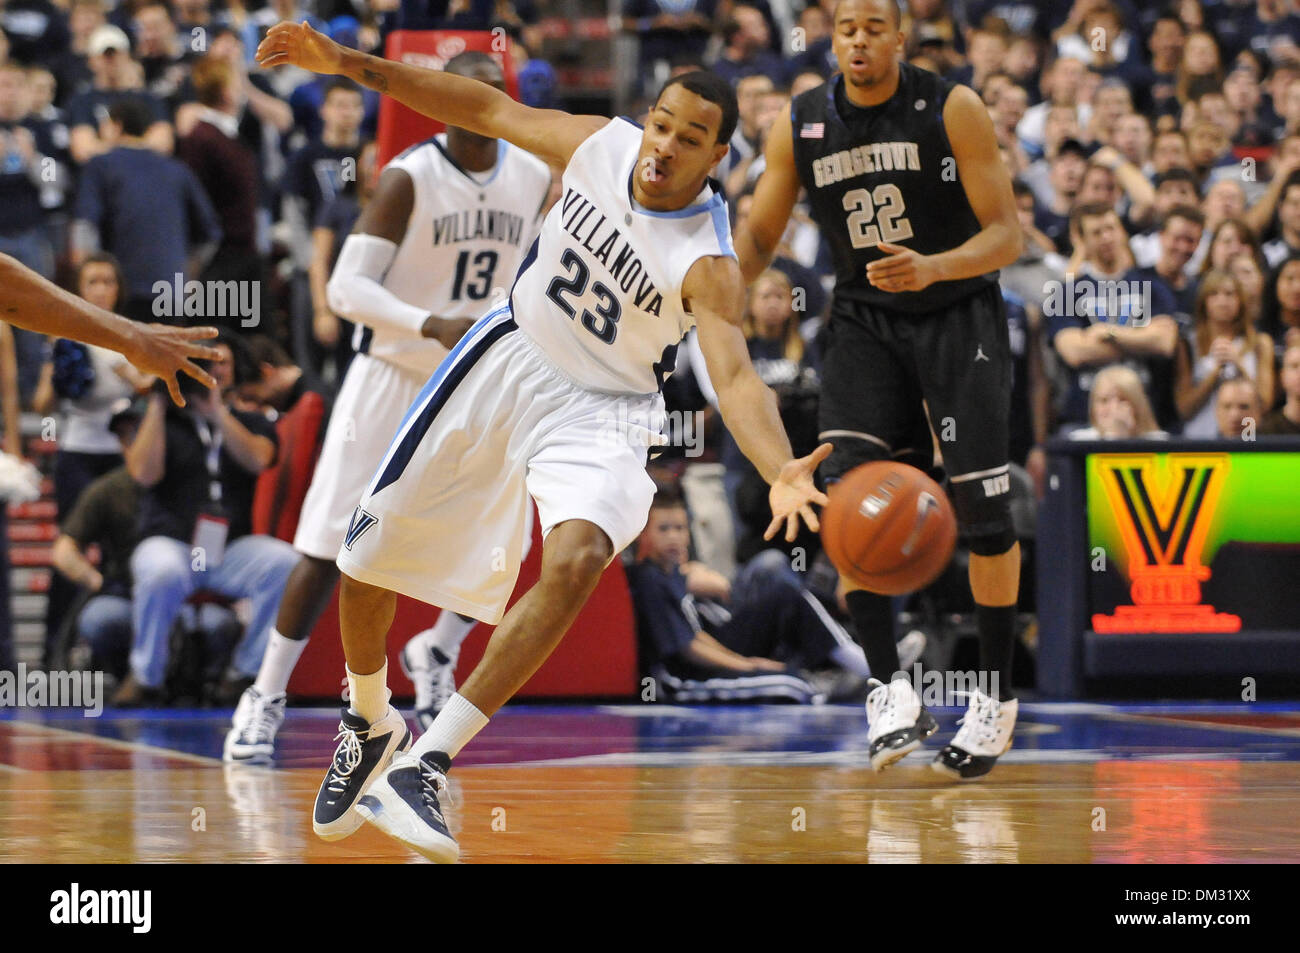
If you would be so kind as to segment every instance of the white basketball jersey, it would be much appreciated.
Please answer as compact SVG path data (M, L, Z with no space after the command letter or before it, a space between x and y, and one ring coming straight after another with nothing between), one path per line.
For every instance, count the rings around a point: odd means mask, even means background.
M702 256L734 256L726 204L722 194L706 184L695 204L673 212L655 212L643 208L632 199L632 179L642 136L642 128L628 119L615 119L581 144L573 155L562 177L562 196L545 218L536 244L523 265L510 296L515 321L565 374L582 386L607 393L655 394L674 367L677 346L696 321L683 307L681 288L690 267Z
M496 164L484 172L466 172L447 152L444 133L401 152L385 166L408 172L414 187L414 202L405 235L383 280L384 287L403 301L443 318L478 318L496 302L502 302L540 225L542 207L550 190L551 172L542 160L500 139ZM439 342L386 329L359 327L354 337L355 349L427 376L434 371L448 352Z

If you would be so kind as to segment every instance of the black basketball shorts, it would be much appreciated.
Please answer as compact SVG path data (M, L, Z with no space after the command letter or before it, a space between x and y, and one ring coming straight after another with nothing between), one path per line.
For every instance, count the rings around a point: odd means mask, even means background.
M915 313L892 311L836 296L832 303L824 365L819 415L820 438L836 447L820 470L829 482L865 462L894 459L929 471L934 461L930 425L939 441L944 470L954 482L987 478L1007 473L1012 362L1007 322L999 287L995 283L935 312Z

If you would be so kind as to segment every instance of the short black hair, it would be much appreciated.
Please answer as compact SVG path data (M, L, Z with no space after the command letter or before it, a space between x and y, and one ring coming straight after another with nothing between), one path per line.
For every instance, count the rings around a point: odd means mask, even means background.
M1072 231L1077 231L1082 234L1083 220L1090 218L1096 218L1114 215L1118 218L1118 211L1114 206L1099 202L1094 202L1075 207L1071 212L1069 218L1070 227Z
M1154 180L1154 186L1157 191L1165 184L1169 182L1185 182L1190 183L1198 198L1202 195L1197 178L1191 170L1183 167L1172 167L1161 173L1157 174Z
M491 68L504 75L500 63L488 53L474 50L466 50L454 56L445 63L444 71L463 76L468 76L479 68Z
M653 495L650 508L654 509L673 508L686 508L686 502L680 490L672 486L659 486Z
M667 90L674 85L681 85L687 90L720 107L722 114L716 141L724 144L729 142L735 130L738 120L738 104L734 89L726 80L709 70L698 70L670 78L660 90L656 100L656 105Z
M891 8L894 15L893 24L895 28L901 28L902 14L901 4L907 0L888 0L887 5ZM833 25L839 6L845 0L836 0L831 12L831 19Z
M250 335L245 339L250 353L255 361L259 364L269 364L275 367L285 367L294 366L295 362L283 346L269 335L263 334Z
M246 337L226 327L221 327L215 343L224 344L231 350L231 369L233 385L240 386L251 381L261 380L261 366L253 359Z
M141 98L134 96L129 96L118 100L110 105L108 112L110 120L121 127L123 135L133 138L143 138L153 121L153 113Z

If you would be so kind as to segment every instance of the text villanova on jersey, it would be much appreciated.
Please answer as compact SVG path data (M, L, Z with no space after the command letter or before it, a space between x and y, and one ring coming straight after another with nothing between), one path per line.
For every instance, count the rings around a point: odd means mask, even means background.
M570 186L563 197L561 223L563 230L574 238L599 261L625 294L629 296L637 308L659 317L662 297L655 287L632 246L595 206L591 201Z
M522 241L525 223L522 216L507 211L478 209L461 211L441 216L432 221L433 244L437 245L477 240L499 241L519 246Z

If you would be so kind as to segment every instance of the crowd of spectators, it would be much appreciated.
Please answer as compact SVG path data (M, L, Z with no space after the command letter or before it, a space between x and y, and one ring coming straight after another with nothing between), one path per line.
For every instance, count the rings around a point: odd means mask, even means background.
M138 699L158 689L174 619L237 646L225 681L252 674L265 620L275 613L257 587L278 588L280 552L240 514L226 514L226 571L214 602L194 601L195 579L171 543L190 540L204 501L251 508L253 480L278 454L273 416L292 405L269 391L337 385L351 355L352 327L331 313L323 291L335 256L374 187L378 96L343 79L255 65L252 51L273 22L303 18L345 44L375 52L394 28L502 28L511 34L523 98L550 102L555 73L539 58L547 0L273 0L262 7L230 0L0 0L0 250L99 303L139 320L218 323L229 335L228 391L176 412L113 354L4 331L23 408L58 414L55 488L62 531L55 553L61 576L47 621L47 662L77 587L96 595L80 613L82 638ZM1300 432L1300 14L1293 0L1184 0L1167 5L1111 0L904 0L905 59L974 88L986 103L1014 189L1025 239L1023 256L1000 275L1014 359L1012 455L1024 486L1041 493L1048 438L1240 439ZM624 0L617 24L638 50L629 113L638 117L673 72L709 67L736 85L741 119L717 173L736 221L748 214L774 117L832 75L833 0ZM670 409L706 421L700 448L679 431L654 474L689 504L694 548L728 579L765 551L765 486L722 427L699 349L687 338L666 391ZM818 382L833 272L826 246L804 207L798 205L771 267L749 290L746 332L758 372L775 388L796 453L815 447ZM811 533L783 550L810 554L803 583L834 615L839 600ZM237 300L190 302L186 281L243 288ZM243 539L259 549L257 580L240 573ZM234 612L242 639L221 635ZM232 376L241 361L260 384ZM15 416L5 407L7 447Z

